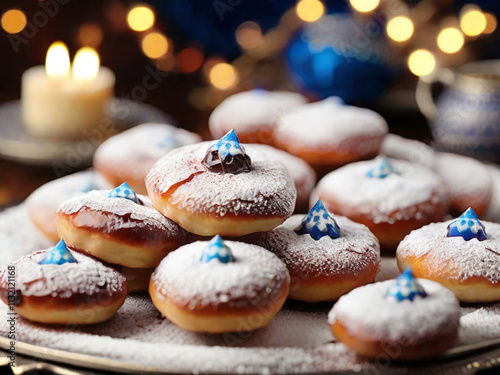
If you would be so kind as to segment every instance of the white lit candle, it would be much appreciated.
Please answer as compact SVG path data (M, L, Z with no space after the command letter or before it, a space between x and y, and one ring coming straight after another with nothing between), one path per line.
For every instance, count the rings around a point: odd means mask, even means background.
M84 47L78 51L71 68L68 50L62 42L57 42L52 44L48 51L45 66L35 66L24 73L22 79L22 118L29 132L35 135L43 137L71 139L82 138L85 134L85 130L90 130L99 125L100 121L106 117L106 108L114 93L115 76L110 69L100 66L99 56L92 48Z

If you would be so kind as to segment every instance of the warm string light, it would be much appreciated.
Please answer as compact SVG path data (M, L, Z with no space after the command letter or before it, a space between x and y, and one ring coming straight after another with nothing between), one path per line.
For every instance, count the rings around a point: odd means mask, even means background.
M436 61L434 55L430 51L423 49L418 50L414 51L409 55L408 62L408 67L412 73L418 76L424 76L432 73L436 65Z
M142 38L141 46L143 51L146 56L152 59L156 59L161 57L165 55L168 51L169 43L166 37L162 34L158 32L150 32Z
M248 21L241 24L237 29L235 34L237 42L242 48L247 49L253 49L258 47L262 44L263 40L262 30L258 24L252 21Z
M380 0L350 0L351 5L356 11L366 13L366 12L370 12L374 10L379 6Z
M179 70L183 73L192 73L198 70L202 66L204 59L202 54L197 48L189 47L184 49L177 54L177 65Z
M386 29L389 37L395 41L399 42L403 42L411 38L413 34L414 30L414 26L412 21L408 17L402 16L396 16L388 21Z
M130 10L127 16L127 22L129 26L132 30L140 32L145 31L151 28L154 24L155 20L155 16L153 10L149 7L145 5L139 5L141 6L136 6Z
M321 1L317 0L300 0L296 7L297 16L302 20L306 22L313 22L319 20L323 16L325 12L325 8Z
M437 44L440 49L445 53L452 54L457 52L463 47L464 43L464 38L462 32L456 28L452 27L448 27L440 31L437 37Z
M210 69L209 76L210 83L216 88L222 90L228 90L235 87L239 80L238 74L236 70L232 65L225 63L217 63Z
M467 6L465 10L462 13L460 19L460 26L464 34L471 37L478 36L486 29L487 21L486 17L482 11L478 7L472 6Z
M25 28L27 21L25 14L20 10L16 9L12 9L7 11L2 15L1 19L1 23L2 27L7 33L14 34L21 32Z
M494 32L497 26L497 21L496 16L490 13L484 13L484 15L486 19L486 27L483 32L485 34L490 34Z

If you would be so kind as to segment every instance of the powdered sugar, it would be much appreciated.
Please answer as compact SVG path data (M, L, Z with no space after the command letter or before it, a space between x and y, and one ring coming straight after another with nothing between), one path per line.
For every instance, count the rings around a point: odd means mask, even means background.
M294 230L299 226L304 215L294 215L282 225L263 235L257 244L273 252L286 264L294 269L300 269L305 276L322 274L327 276L352 274L359 275L361 271L370 265L378 265L380 261L380 251L378 241L366 226L354 222L344 217L337 215L333 216L338 224L341 236L335 240L326 235L317 241L309 235L297 235Z
M230 96L217 106L210 116L209 123L210 131L214 137L219 138L233 128L237 132L247 133L256 131L261 127L274 127L276 122L281 115L291 108L305 104L308 101L305 97L297 93L278 91L271 92L259 89L243 92Z
M500 282L500 224L482 221L486 229L487 239L481 242L476 239L466 241L461 237L447 237L447 227L452 221L433 223L411 232L399 245L397 251L398 257L404 258L426 256L426 265L433 274L452 279L465 280L472 277L483 277L494 283ZM453 267L443 267L443 262L453 261Z
M486 220L495 222L500 223L500 169L495 166L487 165L492 181L493 185L492 190L492 198L486 212L481 216Z
M108 198L109 190L100 190L86 193L63 203L59 209L63 213L69 215L77 213L83 209L103 213L107 213L108 218L105 222L98 220L94 223L90 222L86 223L91 226L103 226L108 233L114 231L124 228L134 227L143 228L153 227L169 233L173 236L177 236L182 230L177 224L164 216L152 207L150 199L142 195L137 196L143 204L137 204L128 199L120 198Z
M367 172L379 164L378 158L372 160L352 163L326 175L318 184L317 191L321 200L340 202L348 207L354 207L365 214L377 217L382 221L392 212L410 207L433 199L437 201L445 198L441 186L441 182L437 175L424 167L401 160L389 159L390 163L397 172L384 178L371 178L367 176ZM413 212L414 216L419 213Z
M106 166L112 166L117 169L117 173L123 173L127 176L131 176L136 179L142 179L149 171L155 162L171 150L178 147L199 142L202 140L197 134L167 124L149 123L145 123L123 132L110 138L101 144L96 151L94 158L94 162L98 168Z
M432 281L421 279L417 279L427 294L426 298L416 297L415 301L405 300L399 302L386 296L388 290L396 281L391 280L360 287L341 297L330 312L328 319L331 325L338 320L351 335L358 335L367 339L386 341L393 341L406 344L411 344L432 334L449 332L457 328L460 315L459 302L451 291Z
M371 137L378 138L383 136L388 132L387 122L378 114L368 109L340 104L337 98L329 98L322 101L307 104L296 108L280 118L276 130L276 137L281 139L285 142L311 145L319 148L332 146L340 146L345 142L357 137ZM378 149L380 142L379 140L373 148Z
M251 172L234 175L208 172L203 165L202 160L208 148L213 142L204 142L194 145L186 146L172 151L157 162L146 178L146 184L150 193L163 195L178 183L172 203L183 209L195 212L212 213L223 216L229 213L234 215L245 214L276 215L286 217L290 216L293 211L296 198L296 190L292 179L282 163L270 159L267 155L260 152L251 145L244 145L247 154L252 160Z
M38 263L50 249L47 249L25 256L9 265L15 266L16 284L16 288L25 296L48 296L68 298L75 294L83 294L91 296L97 293L106 292L109 296L121 291L125 281L125 277L113 268L106 266L102 263L87 256L74 251L70 251L77 263L65 263L61 265L53 264L48 264L40 265ZM0 276L0 281L3 285L7 285L8 274L4 268Z
M434 170L436 168L435 153L431 147L422 142L416 140L404 138L394 134L387 134L385 137L381 147L380 153L392 158L405 160L425 166L430 169Z
M279 295L284 284L289 282L290 278L285 265L273 254L264 249L257 246L240 242L224 241L233 254L234 261L226 264L215 261L205 263L200 261L203 248L209 244L205 241L201 241L186 245L171 253L163 260L152 275L152 281L163 295L175 300L177 304L191 308L198 304L204 307L212 305L216 306L221 303L227 303L231 306L251 306L257 308L276 299Z

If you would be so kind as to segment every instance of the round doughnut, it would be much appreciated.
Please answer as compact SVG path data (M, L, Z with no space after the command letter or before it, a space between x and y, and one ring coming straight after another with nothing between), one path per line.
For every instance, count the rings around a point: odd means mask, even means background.
M284 151L275 148L271 146L252 144L251 149L258 153L267 154L270 159L280 161L284 164L293 179L297 192L297 196L295 208L295 212L302 213L307 212L309 207L309 202L310 196L316 182L316 174L313 168L303 160Z
M368 109L355 107L342 104L339 98L332 97L319 102L310 103L293 109L279 119L275 132L277 146L292 154L301 158L320 171L333 169L351 162L375 157L378 153L383 140L388 131L387 122L378 114Z
M482 224L477 224L475 231L486 233L486 240L472 238L468 240L460 236L448 237L448 226L454 223L466 227L469 222L479 223L468 211L456 220L430 224L410 233L398 246L396 255L399 268L411 267L416 276L436 281L453 291L462 302L481 303L496 301L500 300L500 233L500 224L483 221L484 230L479 229Z
M144 123L105 140L97 149L93 161L94 168L105 176L112 186L118 186L124 181L128 182L131 188L140 194L146 194L144 179L156 161L173 149L182 146L200 142L201 138L196 134L167 124L151 123Z
M292 215L296 199L296 190L292 179L283 164L269 158L267 154L261 154L251 145L247 145L241 150L235 134L235 141L227 140L226 136L216 143L205 142L175 149L158 161L146 178L148 193L153 205L166 216L173 220L189 232L204 236L212 236L217 234L234 237L252 233L271 230ZM238 152L235 157L228 155L213 167L206 165L216 161L206 158L218 157L217 144L232 145ZM223 172L220 168L234 168L238 170ZM251 158L251 166L247 161Z
M281 91L276 91L272 92L261 89L257 89L235 94L227 98L216 107L209 118L209 126L211 134L215 138L219 138L232 129L234 129L243 143L255 143L274 144L274 129L279 116L292 108L305 104L307 100L305 97L297 93Z
M57 227L59 235L71 247L88 253L106 262L132 268L149 268L156 267L166 254L182 245L185 240L185 233L178 225L158 212L151 204L149 198L137 194L138 203L126 198L107 196L118 189L110 191L94 191L81 195L62 204L58 210Z
M330 312L328 318L332 332L337 339L360 355L371 359L414 360L436 356L440 354L452 346L457 337L461 312L458 301L451 291L432 281L421 279L416 280L426 296L415 295L411 301L408 297L401 300L391 295L391 291L396 288L398 280L389 280L368 285L355 289L339 299ZM403 286L401 293L412 293L410 288Z
M29 216L32 221L39 230L49 239L55 242L59 240L56 225L57 210L61 203L82 193L93 190L110 188L109 185L100 174L88 169L87 171L79 172L48 182L37 189L27 198L26 203Z
M104 321L112 317L124 302L127 292L126 278L119 272L90 257L71 250L68 250L76 262L59 264L38 264L52 252L58 252L62 244L58 244L55 248L46 249L23 257L12 263L0 273L0 297L5 304L14 304L16 313L25 318L36 322L54 324L90 324ZM15 294L8 288L15 284Z
M491 201L493 192L493 185L492 178L486 166L477 160L469 157L448 153L436 153L436 158L437 171L440 176L447 190L450 201L450 210L453 215L457 215L464 211L469 207L473 208L477 215L482 216Z
M257 244L269 250L278 256L286 265L291 277L290 293L288 298L308 302L330 301L336 300L342 295L359 286L373 282L379 269L380 255L379 242L366 226L354 222L345 217L329 214L319 201L307 216L303 215L295 215L290 218L282 225L269 232L263 234ZM336 235L330 236L326 231L329 224L337 227ZM298 234L299 228L307 228L306 233ZM314 233L308 233L317 230L322 234L320 238ZM310 223L305 225L303 219Z
M366 225L379 240L383 250L394 251L400 241L412 230L420 227L429 223L442 220L448 209L446 196L440 180L436 174L424 167L404 161L380 157L372 160L353 163L340 168L326 175L318 184L315 193L329 211L345 216L356 222ZM383 174L387 168L389 173Z
M178 326L188 331L214 333L250 331L267 325L281 308L288 294L290 279L286 266L273 254L258 246L228 240L224 244L217 235L211 242L197 242L183 246L170 254L163 260L152 275L149 290L153 303L164 316Z
M432 170L436 170L435 152L431 147L424 143L419 141L402 137L401 136L389 133L385 137L379 153L385 155L390 158L405 160L413 163L422 165Z

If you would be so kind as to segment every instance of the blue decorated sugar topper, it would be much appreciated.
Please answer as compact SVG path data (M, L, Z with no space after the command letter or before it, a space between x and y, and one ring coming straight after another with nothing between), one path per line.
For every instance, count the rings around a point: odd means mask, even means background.
M121 185L114 189L109 192L107 196L109 198L122 198L130 200L134 202L134 203L138 203L138 200L137 195L130 187L127 182L125 182L121 184Z
M202 263L206 263L210 262L215 259L222 263L226 264L235 260L230 249L222 240L220 236L216 235L208 244L203 250L200 260Z
M314 240L318 240L324 236L328 236L335 239L340 237L340 230L332 214L327 211L322 202L319 199L303 220L301 224L295 231L298 235L309 234Z
M66 245L64 240L60 240L58 244L53 248L45 254L44 258L38 263L42 265L50 264L61 265L65 263L76 263L75 259L69 251Z
M222 137L218 142L209 147L203 160L203 163L208 170L215 173L226 173L237 174L251 171L251 159L245 152L244 148L241 144L234 130L230 130L227 134Z
M469 207L462 215L453 221L448 225L448 230L447 237L463 237L466 242L474 238L480 241L486 240L487 236L485 230L485 226L481 223L479 219L471 207Z
M383 156L379 158L379 164L367 172L367 176L371 178L377 178L381 179L385 178L391 174L395 173L394 169L385 156Z
M422 298L426 298L427 294L420 284L416 280L410 268L407 268L403 273L396 278L395 282L389 289L387 293L387 297L394 298L398 302L406 300L413 301L417 296Z
M229 155L233 156L233 157L240 154L244 154L244 151L236 134L232 128L228 133L223 136L216 144L217 149L221 158L225 158Z

